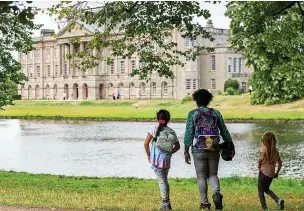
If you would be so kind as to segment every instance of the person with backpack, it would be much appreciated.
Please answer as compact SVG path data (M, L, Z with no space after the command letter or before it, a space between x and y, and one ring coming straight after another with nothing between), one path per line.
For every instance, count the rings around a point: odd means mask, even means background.
M149 131L144 144L144 148L148 157L148 161L152 164L152 168L154 171L158 180L161 195L162 199L162 206L159 210L170 210L172 209L170 201L170 189L168 181L168 173L170 168L171 162L171 158L172 154L176 152L180 149L180 145L178 139L174 130L167 126L167 125L170 120L170 113L166 110L160 110L157 114L158 125L154 127L151 131ZM152 141L151 148L148 147Z
M220 192L220 185L218 175L218 169L220 154L219 154L221 146L220 141L220 135L224 141L223 145L224 147L222 157L225 160L231 160L234 155L234 147L231 136L225 124L221 113L217 110L208 107L209 103L212 101L213 97L212 93L205 89L201 89L194 92L192 96L198 107L190 112L189 112L187 120L184 141L185 149L184 154L186 163L191 164L189 149L191 147L192 154L197 177L199 191L201 198L200 209L207 210L211 210L211 205L208 199L207 194L208 187L207 182L207 178L213 191L213 201L217 210L222 210L223 208L222 202L223 198Z

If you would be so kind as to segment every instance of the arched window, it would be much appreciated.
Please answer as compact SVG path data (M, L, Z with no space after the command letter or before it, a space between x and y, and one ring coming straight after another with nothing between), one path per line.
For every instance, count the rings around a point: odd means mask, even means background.
M156 83L154 82L151 83L152 95L156 95Z
M146 90L145 83L141 82L143 83L140 83L140 95L145 95L146 94Z
M130 83L129 88L129 90L130 96L134 96L135 94L135 87L134 83Z
M164 95L167 95L168 93L168 86L167 82L163 82L162 85L162 91Z
M39 87L40 86L36 85L35 90L35 99L39 99L40 95L40 92Z

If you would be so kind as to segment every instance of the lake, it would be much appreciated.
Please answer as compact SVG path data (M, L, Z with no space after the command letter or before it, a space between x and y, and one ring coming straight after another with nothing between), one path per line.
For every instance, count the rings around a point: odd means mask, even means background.
M72 120L0 120L0 169L5 170L23 171L33 173L43 173L63 175L84 176L113 177L113 176L122 177L155 178L154 174L147 160L143 145L147 132L153 127L155 123L82 121ZM236 148L236 155L232 162L220 161L219 172L219 177L242 176L258 176L257 163L260 137L266 131L271 131L275 133L279 141L279 147L283 163L280 177L304 178L304 124L265 124L261 123L251 124L237 124L227 124ZM183 153L183 136L185 123L172 123L168 125L175 130L181 143L181 150L172 156L172 167L169 173L169 177L189 178L195 176L194 166L185 164Z

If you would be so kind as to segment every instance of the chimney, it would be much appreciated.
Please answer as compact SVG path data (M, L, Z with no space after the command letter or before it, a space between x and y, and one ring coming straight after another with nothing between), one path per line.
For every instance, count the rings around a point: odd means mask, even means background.
M55 31L51 29L41 29L40 34L41 37L47 37L53 35L51 34L55 34Z
M213 28L213 23L211 19L210 18L207 22L207 23L206 27L211 28Z

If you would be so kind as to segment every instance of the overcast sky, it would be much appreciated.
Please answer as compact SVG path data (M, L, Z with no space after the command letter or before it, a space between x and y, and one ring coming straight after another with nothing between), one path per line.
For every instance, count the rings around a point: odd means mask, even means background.
M211 3L207 3L204 1L200 1L201 8L209 10L211 14L211 18L213 22L214 27L219 28L229 29L230 21L230 19L224 16L225 10L226 12L225 2L223 2L215 4ZM58 33L58 26L54 19L50 17L46 14L39 13L35 18L35 23L38 24L43 24L42 29L54 29L56 33L57 31ZM40 8L44 9L48 8L57 3L59 2L57 1L35 1L30 5L34 5ZM40 30L35 30L33 36L35 37L39 37L40 35ZM203 18L198 21L204 26L206 25L206 20ZM14 52L14 56L17 56L17 53Z
M218 4L209 3L205 3L205 1L201 1L200 4L201 4L201 8L207 9L210 11L212 20L215 28L222 28L229 29L230 19L224 16L225 10L226 12L225 2L217 3ZM45 14L39 13L35 18L35 23L40 24L44 24L42 28L49 29L54 29L57 33L58 31L58 27L55 21L47 15ZM33 4L38 7L44 9L49 7L57 3L59 1L35 1ZM206 20L202 18L202 19L198 21L204 26L206 25ZM35 37L39 36L39 30L38 30L33 33Z

